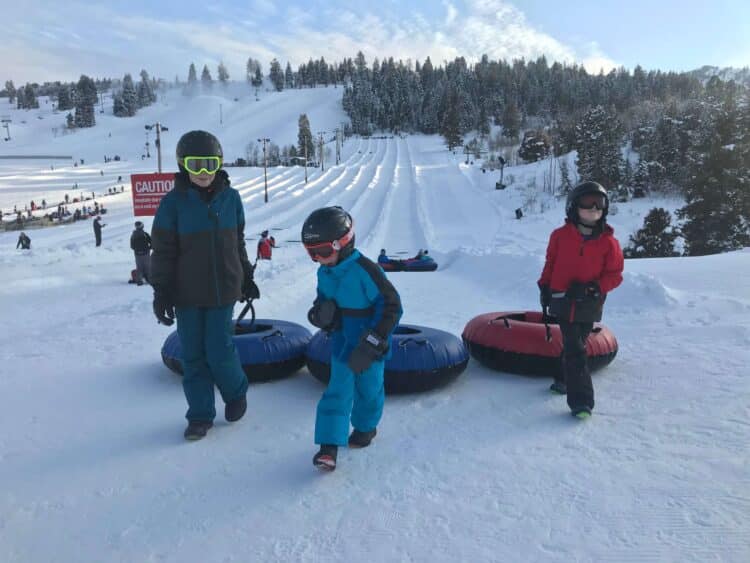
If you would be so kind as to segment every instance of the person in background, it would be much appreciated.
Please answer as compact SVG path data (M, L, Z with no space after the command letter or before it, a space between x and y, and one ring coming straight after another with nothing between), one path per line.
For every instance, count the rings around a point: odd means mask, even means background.
M257 254L256 258L262 260L271 260L272 256L272 250L275 246L275 241L273 237L269 238L268 234L268 230L264 230L261 234L261 237L258 243L257 248Z
M144 224L140 221L135 221L135 229L131 235L130 246L134 252L136 265L136 277L135 281L137 285L142 286L144 281L149 282L150 278L150 255L152 243L150 235L144 229Z
M101 223L101 217L97 216L93 223L93 228L94 230L96 247L101 246L102 238L102 229L106 224Z
M21 232L19 235L17 244L16 248L18 249L19 247L23 250L28 250L31 246L31 239L24 233L26 232Z

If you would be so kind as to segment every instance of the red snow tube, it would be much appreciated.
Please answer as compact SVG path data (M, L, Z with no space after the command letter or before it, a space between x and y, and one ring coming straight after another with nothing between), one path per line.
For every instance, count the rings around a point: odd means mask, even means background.
M530 312L496 312L479 315L467 323L461 336L472 356L482 364L495 370L528 375L548 376L561 375L562 338L560 329L553 318L548 323L551 339L547 341L547 330L540 312ZM586 347L590 369L594 371L607 365L615 358L618 348L615 336L609 329L595 322L593 331L588 337Z

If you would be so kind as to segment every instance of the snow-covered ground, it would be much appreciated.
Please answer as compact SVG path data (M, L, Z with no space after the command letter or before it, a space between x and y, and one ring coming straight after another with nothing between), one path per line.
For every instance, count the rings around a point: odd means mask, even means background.
M105 116L95 129L61 137L31 126L3 147L3 154L70 154L86 161L81 165L0 160L0 205L4 210L44 197L54 203L76 182L108 206L103 246L95 249L90 221L33 231L31 252L15 250L17 232L0 233L2 328L0 332L0 428L0 562L156 561L750 561L750 275L750 250L709 257L626 261L625 282L608 298L604 321L618 336L620 352L612 364L594 377L598 404L592 419L583 423L569 416L564 399L547 394L548 381L494 372L471 361L465 373L449 387L419 395L388 398L376 441L366 450L340 452L338 470L322 476L312 467L314 410L323 388L306 370L280 382L250 386L247 417L231 426L219 419L206 440L187 444L183 439L185 403L179 378L161 364L160 348L169 331L153 319L150 289L126 284L133 262L128 242L134 220L129 192L100 198L118 177L155 169L155 161L140 161L144 122L167 122L165 169L173 171L174 142L189 128L207 127L218 134L230 154L241 155L247 140L267 135L279 144L295 143L298 113L307 112L315 130L332 130L345 118L333 88L249 97L223 106L224 129L207 116L216 98L186 99L174 94L130 121ZM255 274L262 293L257 315L307 323L305 314L314 296L315 267L297 241L303 219L316 207L339 203L354 214L359 248L372 257L382 248L405 255L427 247L441 266L434 274L390 274L404 301L404 322L429 325L460 335L465 323L481 312L538 308L536 283L550 231L563 221L563 202L541 195L529 206L532 179L542 186L543 164L505 168L515 182L503 192L493 189L500 172L484 172L446 151L438 137L411 136L382 139L347 139L340 164L312 171L306 185L302 168L269 169L269 204L263 204L263 169L233 168L228 170L245 203L250 249L258 232L271 228L280 246ZM610 221L624 246L651 206L680 207L679 201L637 201L619 205ZM103 164L102 155L118 153L128 160ZM527 205L525 217L515 220L514 209Z

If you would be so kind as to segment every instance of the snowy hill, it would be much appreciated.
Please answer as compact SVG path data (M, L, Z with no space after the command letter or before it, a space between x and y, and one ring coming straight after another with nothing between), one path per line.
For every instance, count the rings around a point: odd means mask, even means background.
M223 101L224 128L216 127L218 96L186 99L176 94L129 121L103 115L97 128L58 138L32 111L4 154L69 154L86 160L83 166L45 162L0 160L0 206L6 209L34 198L55 201L77 184L107 204L103 246L95 249L90 222L32 231L32 251L16 251L16 232L0 233L0 308L3 312L0 367L1 425L0 439L0 562L157 561L747 561L750 557L750 457L750 378L750 251L707 257L626 261L625 281L607 300L604 322L617 336L621 350L613 363L594 377L598 408L585 424L570 417L564 399L547 394L548 381L490 371L472 360L464 374L450 387L416 396L389 397L375 443L363 451L341 450L337 472L323 476L312 468L314 411L323 387L305 370L284 381L250 386L247 417L231 427L220 418L206 440L193 444L183 441L185 403L179 378L161 364L160 347L170 331L154 322L149 288L125 284L134 261L128 243L133 223L130 193L100 197L119 175L155 170L154 159L141 162L145 123L161 120L171 128L165 136L165 168L173 170L173 147L182 131L205 126L218 133L227 153L241 155L246 142L265 134L279 144L295 142L298 113L308 112L314 131L335 127L344 119L336 90L323 88ZM263 204L263 169L231 167L228 171L245 204L249 245L262 229L272 229L280 246L255 274L262 293L257 315L303 323L315 292L315 267L297 241L304 217L319 206L339 204L355 217L358 247L372 257L383 247L392 255L427 248L441 266L436 273L390 275L404 302L404 322L429 325L459 335L468 320L482 312L538 308L537 282L549 233L563 221L563 202L535 192L545 173L543 164L505 168L515 181L504 191L493 189L500 172L484 172L445 150L440 137L348 138L340 164L312 171L306 184L302 168L269 169L269 204ZM623 245L651 207L678 208L680 201L638 200L618 206L610 221ZM128 160L103 164L102 156L116 151ZM525 205L527 214L517 221L513 210Z
M750 68L746 67L740 68L728 67L722 68L714 66L705 65L705 66L690 72L705 84L712 76L717 76L722 80L726 82L732 80L739 84L743 84L750 88Z

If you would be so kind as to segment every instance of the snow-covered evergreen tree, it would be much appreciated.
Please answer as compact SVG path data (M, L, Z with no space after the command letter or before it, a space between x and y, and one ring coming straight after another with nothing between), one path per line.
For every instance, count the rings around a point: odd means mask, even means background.
M16 96L16 89L12 80L5 81L5 89L8 95L10 105L14 103Z
M622 141L622 127L616 115L601 106L596 106L587 111L576 127L577 168L579 176L582 180L600 182L606 189L617 191L620 181L622 162L620 148Z
M503 128L503 135L510 139L515 139L520 135L521 121L521 115L515 102L512 101L506 104L502 114L502 119L501 124Z
M198 81L197 80L197 74L195 65L191 62L189 69L188 76L185 88L183 91L184 94L190 96L196 94L197 90Z
M645 218L643 227L630 237L628 246L624 249L624 253L627 258L663 257L677 256L674 247L675 240L679 235L678 231L671 225L671 214L663 208L652 208Z
M307 159L311 161L314 159L315 152L315 148L309 120L306 114L301 114L298 121L298 139L297 146L298 154L303 157L307 154Z
M83 75L79 79L76 90L75 126L79 128L86 127L93 127L95 124L95 116L94 107L98 100L98 95L95 83L90 77Z
M74 103L70 84L62 84L58 90L57 103L57 109L60 111L67 111L74 108Z
M256 69L260 68L260 64L256 59L248 58L246 65L246 82L252 82L252 81L256 74Z
M260 88L262 86L263 80L262 70L260 64L261 63L257 63L255 67L254 76L251 81L252 86L256 88Z
M294 87L294 77L293 72L291 66L289 62L287 62L284 75L284 86L286 89L290 89Z
M447 105L443 120L441 127L441 134L444 138L448 149L452 151L455 147L461 146L463 141L460 128L459 107L459 100L457 92L453 89L450 89L447 98Z
M534 162L546 158L549 154L551 149L549 136L543 130L532 130L524 132L524 137L519 148L518 153L519 157L528 162Z
M139 108L148 106L154 103L157 98L152 86L147 72L145 69L140 72L141 79L137 89L137 107Z
M122 85L122 89L118 96L119 98L117 105L113 109L114 115L121 117L130 117L135 116L139 107L139 97L130 74L126 74L123 78Z
M229 74L222 60L218 65L217 76L219 81L223 87L226 87L227 83L229 79Z
M745 124L733 87L717 94L724 99L716 102L708 132L692 157L692 176L685 190L686 205L678 211L678 216L685 220L682 229L688 255L695 256L727 251L750 245L750 215L747 204L750 181L750 161L747 157L747 131L743 129ZM747 103L744 93L743 104Z
M213 80L210 72L207 65L204 64L204 67L202 71L201 77L201 81L202 87L204 91L208 91L212 89L213 84Z
M274 87L276 91L282 91L284 87L284 74L281 68L280 64L275 57L270 63L269 78Z

